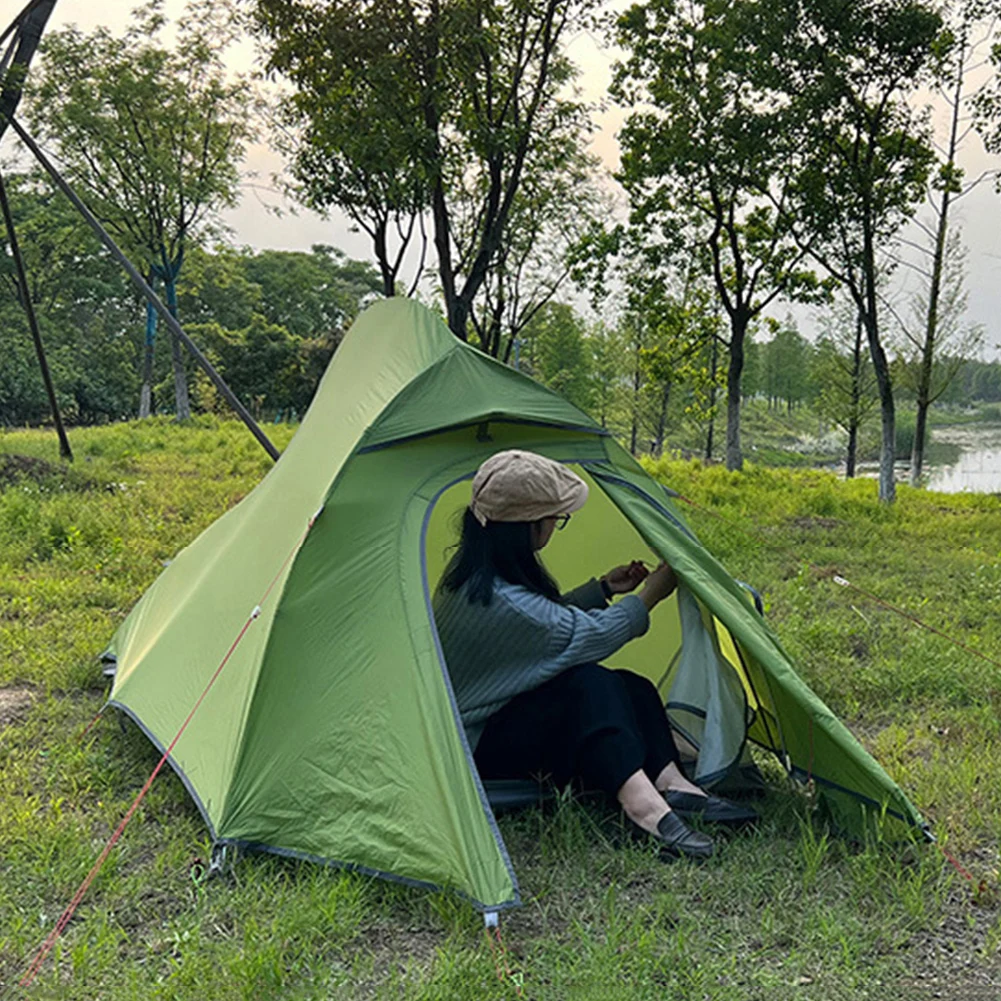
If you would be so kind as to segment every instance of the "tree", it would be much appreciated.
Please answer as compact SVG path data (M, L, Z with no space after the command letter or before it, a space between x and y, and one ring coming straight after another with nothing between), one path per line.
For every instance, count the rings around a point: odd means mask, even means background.
M15 227L20 238L28 279L28 288L47 346L47 353L60 410L67 419L81 424L118 418L128 411L137 386L136 361L139 356L139 341L129 335L128 318L136 313L138 302L128 282L66 200L34 174L9 173L5 179ZM6 291L0 311L5 347L0 356L0 421L18 422L44 420L46 409L37 363L31 358L28 331L18 302L13 260L7 252L5 231L0 228L0 287Z
M296 146L295 173L311 205L342 207L372 238L387 294L392 294L406 248L427 212L431 218L440 289L450 330L464 340L473 304L501 247L532 151L582 127L578 101L563 95L575 72L561 50L568 30L580 23L596 0L431 0L427 4L410 0L349 0L321 5L309 0L254 0L254 17L269 41L268 68L287 77L297 89L292 105L301 140ZM387 242L393 230L399 234L395 250ZM466 210L457 211L456 197Z
M847 434L846 459L846 479L854 478L856 470L859 430L879 401L873 368L868 364L863 319L853 302L842 302L829 315L815 352L811 373L816 393L815 408L821 417L841 427Z
M265 250L243 256L243 269L247 280L259 288L260 294L257 310L271 322L283 326L297 337L337 334L337 340L362 306L380 291L379 277L369 263L349 259L340 249L324 245L314 245L309 252Z
M85 189L91 209L144 271L163 282L167 304L176 317L176 282L190 241L210 231L220 209L237 201L238 167L247 140L252 136L250 92L244 82L227 83L220 55L232 34L223 5L208 11L191 6L177 26L177 44L170 50L157 43L157 36L165 25L160 0L154 0L134 12L132 23L121 38L100 27L88 35L72 26L50 34L43 43L38 74L32 79L26 115L38 137L56 149L68 181ZM178 338L172 337L176 413L179 420L190 416L184 360ZM140 415L149 414L155 320L148 324Z
M552 130L554 134L536 144L526 163L525 176L512 207L511 214L470 316L482 350L508 362L515 340L541 308L551 301L570 277L579 245L607 208L596 182L598 161L581 147L580 140L590 129L583 119L568 129ZM478 210L477 197L461 202L467 214Z
M939 247L939 239L947 229L947 202L943 195L935 240L929 252L931 258L930 270L921 269L924 286L913 298L909 317L896 316L903 335L901 343L899 371L903 382L914 394L916 402L915 432L911 458L911 484L917 486L922 476L928 409L942 396L968 357L976 355L983 343L984 331L981 325L962 323L966 307L965 270L966 255L959 230L950 230L943 246Z
M778 400L785 400L787 412L791 412L794 403L802 402L807 395L810 352L809 346L792 322L780 323L769 317L766 321L772 339L763 345L764 391L768 398L770 408Z
M621 409L624 373L624 348L618 328L599 321L590 328L587 339L592 373L592 414L603 428L617 430L617 419Z
M666 245L698 242L705 248L708 270L729 322L727 390L726 468L741 469L740 410L745 341L751 321L779 295L791 300L812 300L824 292L813 273L802 265L807 251L795 241L787 208L795 161L782 153L783 104L772 87L760 86L754 64L771 59L769 48L779 44L773 5L745 0L706 0L700 4L676 0L652 0L629 10L618 22L618 42L629 51L616 71L613 94L624 106L648 105L653 109L631 113L623 130L621 180L630 195L633 225L657 233Z
M927 111L914 108L906 99L925 78L942 23L936 10L918 0L857 0L847 7L839 0L800 0L778 8L786 19L786 43L768 68L774 88L783 88L787 96L787 152L801 159L802 169L794 195L802 245L846 288L863 320L880 395L882 432L878 497L888 503L894 500L895 415L892 378L883 340L878 290L880 253L912 214L923 195L932 160L927 127Z
M659 456L664 448L672 391L686 389L690 398L685 410L689 417L707 425L707 459L712 456L719 354L720 324L718 313L714 310L707 290L698 285L691 269L675 294L655 275L645 281L637 275L631 293L632 308L643 316L648 332L644 343L639 348L639 359L652 433L651 452Z
M551 302L540 308L524 330L525 338L531 346L531 363L534 376L584 411L590 410L592 402L592 362L585 336L585 325L570 305Z
M258 410L304 412L345 330L367 300L381 292L381 277L369 263L349 259L336 248L317 244L309 253L271 250L259 251L220 246L212 253L194 247L178 287L178 300L234 390L245 395ZM214 394L204 380L197 387L202 406L214 407ZM259 351L266 361L250 356Z
M941 395L958 368L935 363L958 334L955 310L961 290L956 283L956 268L946 260L959 254L949 223L952 205L990 175L986 173L967 182L957 160L962 145L974 126L963 119L966 111L988 99L989 85L984 83L971 94L966 93L967 77L982 57L981 52L993 34L992 26L985 26L986 5L980 0L962 0L947 7L948 21L938 47L935 79L938 96L949 107L948 134L944 144L938 146L939 160L928 195L933 221L931 227L918 220L929 245L911 244L922 253L923 261L916 266L925 283L926 292L921 296L923 329L919 338L913 330L904 328L908 339L920 356L916 365L911 365L917 409L911 468L911 485L919 485L923 470L927 417L931 404ZM975 349L976 332L967 330L966 345L952 344L950 354L966 354Z

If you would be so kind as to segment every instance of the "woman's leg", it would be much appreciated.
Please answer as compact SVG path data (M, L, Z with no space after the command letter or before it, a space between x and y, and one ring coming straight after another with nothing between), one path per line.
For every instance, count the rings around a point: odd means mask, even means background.
M658 838L669 852L705 857L712 853L712 840L686 826L674 813L641 765L648 755L630 695L619 673L591 663L569 669L537 689L518 696L490 718L475 752L482 777L505 777L549 773L561 785L576 776L618 800L628 817L639 827Z
M592 663L571 668L533 691L520 694L489 719L474 755L483 778L522 777L549 773L560 786L577 777L588 787L599 789L620 802L630 819L651 832L669 809L642 766L648 756L628 692L617 672Z
M648 751L643 768L659 792L678 791L704 796L704 792L684 776L679 766L680 759L660 696L655 686L648 679L627 670L620 670L619 674L631 698L635 715Z
M616 794L616 798L629 818L638 826L650 833L657 833L659 822L671 811L665 799L651 782L644 770L638 769L621 785Z

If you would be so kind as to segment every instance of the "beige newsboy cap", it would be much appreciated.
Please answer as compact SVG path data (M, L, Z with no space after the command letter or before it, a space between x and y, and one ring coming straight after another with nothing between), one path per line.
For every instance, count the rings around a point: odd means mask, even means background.
M508 450L497 453L481 464L473 480L470 509L482 526L489 521L506 522L524 521L533 522L548 517L571 513L581 508L588 497L588 485L576 474L560 463L532 452L517 450Z

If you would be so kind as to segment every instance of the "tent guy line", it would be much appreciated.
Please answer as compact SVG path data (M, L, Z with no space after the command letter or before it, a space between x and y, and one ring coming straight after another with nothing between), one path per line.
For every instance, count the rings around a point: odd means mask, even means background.
M96 861L60 917L53 929L40 946L20 982L20 986L26 988L31 986L49 953L68 923L114 846L117 842L197 711L202 704L249 628L260 616L263 605L288 565L309 534L322 510L322 507L310 519L306 528L291 549L262 596L248 616L241 629L190 711L98 857Z

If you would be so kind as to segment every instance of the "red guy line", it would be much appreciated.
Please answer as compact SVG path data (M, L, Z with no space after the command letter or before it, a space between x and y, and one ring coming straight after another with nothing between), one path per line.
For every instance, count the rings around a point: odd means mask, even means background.
M199 697L100 854L98 858L50 933L39 948L19 985L26 988L31 986L47 956L64 929L132 817L195 714L235 650L255 619L260 615L261 608L290 561L307 536L320 512L318 511L310 520L307 527L290 551L264 593L260 601L249 616ZM87 729L96 722L97 716Z

